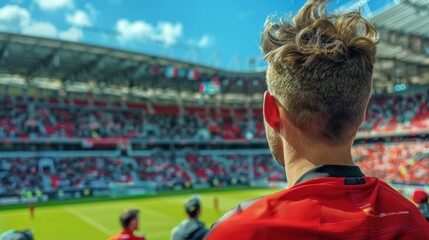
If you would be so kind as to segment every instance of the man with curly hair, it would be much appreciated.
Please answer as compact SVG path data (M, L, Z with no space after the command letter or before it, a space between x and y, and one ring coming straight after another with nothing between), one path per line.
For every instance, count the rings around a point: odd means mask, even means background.
M272 195L242 203L215 223L205 239L211 240L220 239L267 239L271 240L292 239L429 239L429 226L415 205L379 179L365 176L352 160L351 148L358 129L364 119L371 91L372 76L377 46L376 31L373 25L361 16L360 11L338 14L328 14L326 7L329 1L319 0L309 0L291 21L282 20L278 23L267 21L263 35L261 46L268 64L266 78L268 89L264 98L264 114L268 144L273 156L280 165L284 165L289 188Z

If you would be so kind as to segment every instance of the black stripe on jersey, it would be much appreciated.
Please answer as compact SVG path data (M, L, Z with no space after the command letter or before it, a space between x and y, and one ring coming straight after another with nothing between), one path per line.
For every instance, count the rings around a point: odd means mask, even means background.
M331 165L321 165L307 172L303 175L296 181L295 185L305 181L317 178L328 177L342 177L346 178L344 183L347 185L362 184L366 183L365 182L364 177L366 176L362 172L358 166Z

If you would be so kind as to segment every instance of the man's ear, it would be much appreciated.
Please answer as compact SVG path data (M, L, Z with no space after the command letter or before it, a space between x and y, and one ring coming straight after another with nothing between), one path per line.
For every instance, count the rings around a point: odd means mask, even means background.
M280 119L279 110L276 103L276 100L267 90L264 95L263 112L266 123L272 128L277 131L279 130Z

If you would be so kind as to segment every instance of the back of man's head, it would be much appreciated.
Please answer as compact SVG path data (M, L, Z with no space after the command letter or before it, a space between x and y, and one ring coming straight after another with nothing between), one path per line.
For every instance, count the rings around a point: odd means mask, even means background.
M200 209L201 206L199 198L194 196L186 202L185 206L185 210L189 217L192 218L197 218L199 217Z
M352 140L364 118L370 95L372 74L376 51L376 31L373 26L361 16L360 12L353 12L345 14L328 14L326 8L329 1L319 0L310 0L297 14L292 21L282 20L278 23L267 21L262 40L261 47L269 64L267 75L267 83L269 92L278 99L287 111L287 117L291 123L308 137L333 145Z
M139 210L137 209L130 209L123 211L120 216L120 222L123 228L126 229L130 227L130 224L133 220L138 218Z

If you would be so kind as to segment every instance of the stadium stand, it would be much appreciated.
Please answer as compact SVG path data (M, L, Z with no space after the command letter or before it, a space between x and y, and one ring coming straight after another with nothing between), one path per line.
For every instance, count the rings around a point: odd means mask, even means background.
M409 130L415 131L422 130L427 130L429 126L429 90L425 90L409 95L399 95L401 94L386 96L376 96L372 98L368 106L366 118L361 130L363 132L371 130L380 133L393 132L397 132Z
M41 139L45 141L54 142L60 139L98 139L104 141L122 139L150 139L154 142L187 140L248 141L265 138L262 110L256 107L249 111L238 108L221 109L220 114L216 114L216 109L208 109L198 106L187 106L182 114L176 105L153 105L150 112L145 104L129 102L124 106L116 105L110 106L104 100L96 100L91 104L85 101L73 100L75 104L61 103L54 97L48 101L6 96L0 102L3 106L0 110L0 139L19 139L27 141ZM57 157L47 158L53 163L46 168L46 158L22 158L18 157L2 158L0 176L1 181L0 194L25 194L38 191L54 191L61 189L107 188L112 184L132 184L136 182L153 181L158 183L157 190L170 189L176 186L187 187L195 185L222 186L234 184L251 184L250 180L267 182L284 180L284 173L274 163L269 154L211 154L201 155L191 150L177 157L172 151L155 150L148 156L133 156L134 164L127 164L119 157L100 157L95 154L84 157L62 157L60 150ZM358 143L353 150L353 156L366 174L378 177L388 182L423 185L429 183L429 142L423 138L415 137L410 140L398 140L367 143ZM410 135L429 130L429 90L419 90L412 92L373 96L369 103L366 119L359 132L362 140L372 140L366 134L371 133L373 137L387 134L391 137L403 133Z
M367 175L374 176L391 183L401 183L421 185L427 184L429 181L429 140L413 139L399 142L384 143L380 142L372 144L364 144L358 145L353 148L353 155L357 161L357 163Z
M43 191L72 190L107 188L111 183L131 184L135 182L150 181L156 181L159 189L170 189L178 184L185 187L185 183L192 184L208 184L214 186L225 186L234 184L248 184L249 160L253 162L253 174L256 180L268 180L267 175L279 171L269 155L255 155L250 157L237 155L201 156L190 154L179 158L172 153L166 153L162 151L158 151L149 156L132 158L132 162L125 161L129 158L119 157L115 158L109 157L75 157L69 158L65 157L49 158L0 158L0 195L17 194L24 195L29 192Z
M107 104L102 101L97 101L98 107L91 106L87 103L79 102L79 107L64 105L60 106L54 102L43 104L29 101L14 103L4 100L0 102L4 106L0 111L0 121L1 125L0 136L5 137L57 137L80 138L115 138L119 137L130 138L178 139L213 138L220 138L225 140L244 139L265 139L262 115L262 110L256 108L249 114L239 110L233 110L231 114L216 116L205 113L204 107L192 107L185 109L185 113L180 114L176 105L155 105L153 113L148 113L146 109L136 109L116 107L108 108L101 107ZM429 131L429 89L408 95L394 94L373 97L369 103L365 122L360 129L361 134L369 132L381 134L402 132L406 131L414 133L421 130Z
M126 161L127 157L113 157L47 158L0 158L0 177L1 183L0 194L9 194L40 190L47 191L62 189L106 188L112 183L118 183L129 184L142 181L156 181L159 189L169 189L178 185L185 187L185 185L206 184L213 186L224 186L234 184L249 184L248 179L264 181L277 181L284 180L284 173L274 162L269 154L240 155L236 154L224 155L198 155L194 153L178 156L173 152L155 151L152 155L144 157L133 157L131 163ZM418 185L423 185L429 183L429 141L423 139L415 138L410 140L387 142L381 142L358 144L353 149L353 155L356 162L367 175L374 176L391 183L402 183Z

